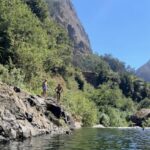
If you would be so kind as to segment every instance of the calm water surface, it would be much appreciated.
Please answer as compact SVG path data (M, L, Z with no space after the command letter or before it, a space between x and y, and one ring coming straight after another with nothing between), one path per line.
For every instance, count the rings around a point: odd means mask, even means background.
M150 150L150 129L147 129L143 131L142 129L99 129L83 128L85 129L80 129L76 131L71 135L66 135L56 136L52 137L48 135L34 138L26 140L23 142L11 142L7 144L0 144L0 150Z

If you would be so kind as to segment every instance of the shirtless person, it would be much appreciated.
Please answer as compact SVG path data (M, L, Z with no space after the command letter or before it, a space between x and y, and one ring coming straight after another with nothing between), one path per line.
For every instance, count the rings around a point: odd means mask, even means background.
M55 89L57 97L57 101L59 102L60 100L61 94L63 91L63 89L61 85L59 83Z

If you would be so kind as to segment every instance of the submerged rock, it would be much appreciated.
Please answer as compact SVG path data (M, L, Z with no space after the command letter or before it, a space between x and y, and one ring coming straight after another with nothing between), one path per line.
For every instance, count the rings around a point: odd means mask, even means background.
M49 98L45 99L38 96L34 96L27 93L23 91L16 87L15 88L2 83L0 85L0 104L1 102L0 109L0 141L4 141L16 139L22 139L43 134L51 133L52 134L64 133L69 132L72 127L73 129L74 123L72 116L64 110L64 108L58 104L54 98Z

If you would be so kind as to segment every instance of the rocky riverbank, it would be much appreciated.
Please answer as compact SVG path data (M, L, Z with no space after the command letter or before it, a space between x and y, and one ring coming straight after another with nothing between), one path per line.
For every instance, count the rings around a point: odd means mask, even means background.
M17 139L22 139L43 134L54 134L69 133L70 131L71 130L75 128L75 124L71 115L67 112L66 112L64 108L58 104L54 98L50 98L50 97L45 99L41 97L37 96L34 96L16 87L9 86L3 83L0 83L0 141L7 141Z

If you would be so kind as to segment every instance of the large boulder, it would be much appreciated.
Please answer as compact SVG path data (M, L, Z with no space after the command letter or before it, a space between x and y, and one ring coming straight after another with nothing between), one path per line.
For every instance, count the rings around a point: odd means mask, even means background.
M140 126L142 126L142 122L146 120L150 117L150 109L142 109L138 111L136 113L130 117L131 121L135 123L135 125Z
M18 90L19 88L6 85L7 84L0 83L0 104L1 102L0 109L0 141L5 141L13 139L22 139L43 134L51 133L55 134L56 133L62 133L67 131L73 128L74 122L72 116L67 112L65 110L61 105L57 104L57 101L53 98L49 98L45 99L41 97L37 96L34 96L21 90L22 89Z

